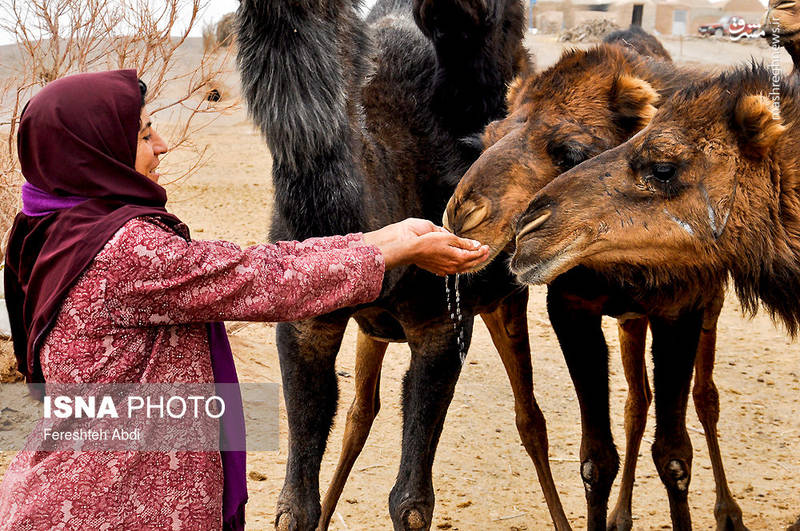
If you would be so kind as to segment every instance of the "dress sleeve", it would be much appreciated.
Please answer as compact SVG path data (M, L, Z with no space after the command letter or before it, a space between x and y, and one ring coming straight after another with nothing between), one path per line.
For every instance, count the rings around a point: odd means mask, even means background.
M302 256L310 253L317 252L322 249L333 250L365 245L362 233L354 233L352 234L310 238L304 241L279 241L274 243L275 251L281 256Z
M385 263L377 247L365 245L360 235L258 245L243 249L227 241L188 241L147 221L137 219L130 222L112 239L97 259L106 272L104 304L115 324L122 326L142 326L231 320L256 321L294 321L329 312L336 309L372 301L380 292Z

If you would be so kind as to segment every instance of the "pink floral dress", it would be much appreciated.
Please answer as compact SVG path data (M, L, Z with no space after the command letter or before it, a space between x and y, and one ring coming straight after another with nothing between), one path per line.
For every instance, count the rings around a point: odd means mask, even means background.
M151 218L132 219L112 237L69 293L39 356L46 381L72 383L107 382L211 382L213 378L205 322L229 320L280 321L299 320L346 306L367 302L378 296L384 272L384 259L376 247L364 245L360 234L260 245L244 249L225 241L185 241ZM219 452L22 452L13 459L0 486L0 530L101 529L217 530L221 528L222 472Z

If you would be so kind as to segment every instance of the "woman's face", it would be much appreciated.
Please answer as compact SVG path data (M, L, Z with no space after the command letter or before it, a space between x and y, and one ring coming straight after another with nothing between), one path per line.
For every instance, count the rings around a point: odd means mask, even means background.
M159 163L159 156L167 151L167 147L164 141L156 132L153 128L150 116L146 109L143 106L141 114L141 126L138 135L138 139L135 164L135 170L146 176L154 182L158 182L160 175L155 170Z

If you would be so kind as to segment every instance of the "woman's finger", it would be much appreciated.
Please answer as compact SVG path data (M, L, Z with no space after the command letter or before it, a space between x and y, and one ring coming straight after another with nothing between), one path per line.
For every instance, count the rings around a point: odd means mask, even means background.
M453 243L451 243L452 246L467 250L475 250L481 248L481 243L475 240L462 238L454 236Z

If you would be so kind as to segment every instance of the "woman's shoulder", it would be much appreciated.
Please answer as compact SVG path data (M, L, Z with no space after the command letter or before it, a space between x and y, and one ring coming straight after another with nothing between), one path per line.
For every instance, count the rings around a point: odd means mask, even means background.
M122 248L128 249L147 242L159 241L176 236L176 233L167 225L156 217L152 216L142 216L131 219L127 222L112 236L98 255L99 258Z

